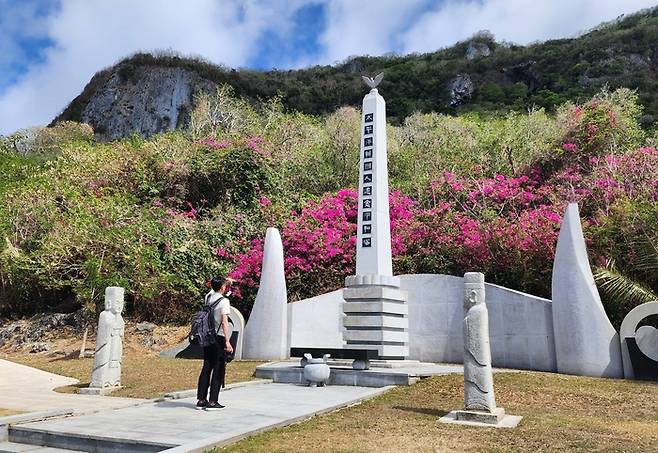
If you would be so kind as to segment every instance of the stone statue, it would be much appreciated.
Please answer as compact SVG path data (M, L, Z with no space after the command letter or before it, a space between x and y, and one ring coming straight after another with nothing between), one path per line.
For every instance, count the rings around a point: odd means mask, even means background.
M121 314L124 302L124 289L120 287L108 287L105 291L105 310L100 314L96 340L94 362L90 387L98 388L115 387L120 386L123 341L125 324Z
M484 274L472 272L464 275L465 290L464 295L464 308L465 316L463 322L464 353L464 410L471 410L492 412L496 407L494 392L489 339L488 318L488 313L485 302Z
M440 419L441 422L481 426L494 425L500 427L516 427L521 420L521 416L506 415L504 408L496 406L494 391L492 365L489 334L488 312L485 301L485 282L483 273L474 272L464 273L464 308L463 331L464 406L463 410L453 411Z

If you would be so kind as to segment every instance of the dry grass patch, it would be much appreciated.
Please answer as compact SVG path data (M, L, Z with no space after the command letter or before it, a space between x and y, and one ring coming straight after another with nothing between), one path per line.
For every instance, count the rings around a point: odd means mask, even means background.
M658 386L652 383L567 376L547 373L527 372L519 373L495 374L497 403L511 414L525 416L520 426L513 430L503 429L464 427L439 423L438 418L451 410L459 408L464 400L462 375L454 375L431 378L410 387L399 387L373 400L295 425L265 433L245 440L226 448L229 452L284 451L306 452L359 451L533 451L658 451Z
M20 413L24 413L21 411L16 411L18 410L0 408L0 417L2 417L20 414Z
M160 358L154 353L145 353L141 351L127 349L124 353L122 369L122 384L126 387L113 393L112 396L143 398L156 398L168 392L195 388L202 364L201 360L174 359ZM57 374L75 378L81 381L79 385L62 387L56 390L66 393L76 393L79 387L85 387L89 385L93 362L93 358L78 359L73 356L54 358L41 354L14 354L2 358ZM254 379L255 367L263 362L247 361L234 361L227 366L226 383L240 382Z

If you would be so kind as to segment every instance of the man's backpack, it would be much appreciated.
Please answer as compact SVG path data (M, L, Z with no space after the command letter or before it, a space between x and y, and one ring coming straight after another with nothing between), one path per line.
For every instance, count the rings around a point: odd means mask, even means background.
M204 304L203 308L193 316L190 333L188 337L190 343L198 343L202 348L216 343L216 328L213 313L214 309L222 299L221 297L211 305Z

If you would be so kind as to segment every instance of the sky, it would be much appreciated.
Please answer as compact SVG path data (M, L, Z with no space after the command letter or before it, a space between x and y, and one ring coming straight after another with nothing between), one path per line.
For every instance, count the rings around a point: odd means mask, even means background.
M351 56L434 51L470 37L480 30L490 30L498 40L523 44L555 38L573 37L599 24L656 4L656 0L236 0L0 0L0 134L7 135L19 129L47 124L80 92L95 73L138 51L173 51L186 56L199 56L211 62L235 68L286 69L341 62Z

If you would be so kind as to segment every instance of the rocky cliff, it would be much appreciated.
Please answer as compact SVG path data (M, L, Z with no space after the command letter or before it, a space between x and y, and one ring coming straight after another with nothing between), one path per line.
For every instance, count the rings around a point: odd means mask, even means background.
M113 68L96 74L84 91L54 122L70 118L91 125L99 138L107 140L119 139L130 135L135 132L145 136L177 128L185 128L189 123L190 115L196 94L213 91L216 84L203 78L196 72L185 68L147 65L137 66L120 64Z

